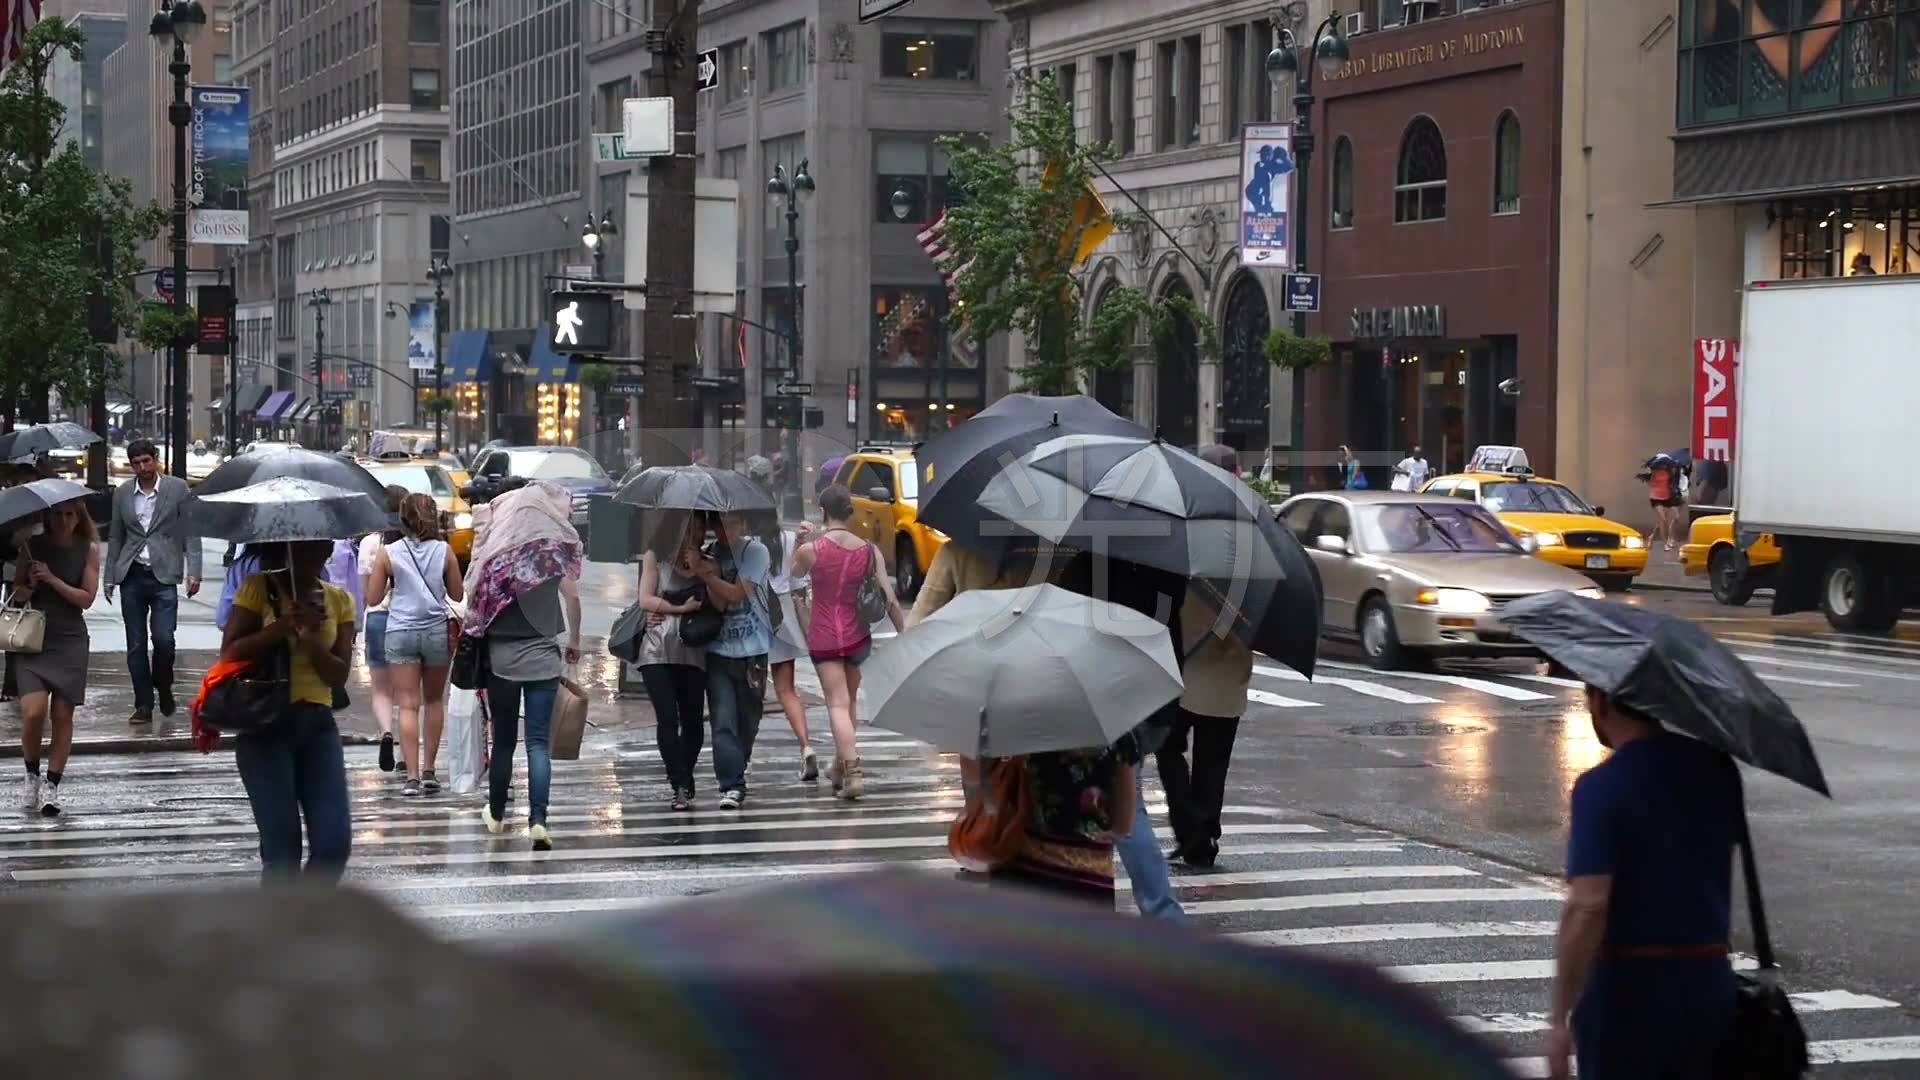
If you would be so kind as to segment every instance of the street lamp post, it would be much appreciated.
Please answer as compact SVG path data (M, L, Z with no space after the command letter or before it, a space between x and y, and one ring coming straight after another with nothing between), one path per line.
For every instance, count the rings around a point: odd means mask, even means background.
M150 20L149 33L154 39L172 40L172 57L167 69L173 80L173 99L168 108L168 120L173 129L174 183L171 243L174 312L183 325L188 309L188 209L187 132L192 119L188 95L191 66L187 48L205 29L208 16L198 0L172 0ZM174 475L184 479L187 475L188 411L188 342L181 328L170 345L169 377L171 381L169 437Z
M445 406L444 397L444 335L448 314L445 289L445 284L454 271L445 259L436 259L430 268L429 277L434 283L434 344L435 452L445 452L444 427Z
M603 241L618 235L618 229L609 210L604 210L597 226L589 213L587 222L582 227L582 242L588 249L593 259L595 280L605 280L604 265L607 252L607 244Z
M1294 215L1294 271L1304 274L1308 269L1308 243L1311 233L1309 187L1311 157L1316 143L1311 127L1311 110L1314 103L1313 80L1316 67L1330 79L1350 57L1348 46L1338 27L1342 16L1331 10L1314 32L1310 49L1315 64L1302 64L1295 51L1293 34L1281 28L1279 41L1263 63L1267 77L1273 89L1284 92L1290 80L1294 91L1293 150L1296 161L1296 211ZM1291 373L1290 489L1295 495L1306 488L1305 446L1307 371L1297 366ZM1304 339L1307 333L1307 313L1297 310L1293 315L1293 334ZM1304 4L1289 6L1289 14L1298 9L1297 19L1304 19Z
M787 231L785 241L788 270L788 285L785 308L788 379L804 382L798 317L800 305L797 277L799 206L815 192L815 183L809 172L807 159L802 159L790 177L782 165L777 165L767 183L768 194L784 203ZM793 411L787 465L789 517L798 517L801 512L799 477L799 432L804 422L804 403L796 403Z
M316 446L320 441L317 433L324 428L324 420L327 403L324 362L325 313L331 303L330 295L325 288L315 289L308 301L308 306L313 309L315 324L315 348L311 366L312 376L320 402L317 414L321 419L316 421Z

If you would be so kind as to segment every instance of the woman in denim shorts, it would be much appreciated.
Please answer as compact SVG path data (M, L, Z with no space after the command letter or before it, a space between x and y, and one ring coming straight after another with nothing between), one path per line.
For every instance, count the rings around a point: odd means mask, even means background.
M378 605L365 605L364 642L374 716L382 735L378 762L382 771L393 772L396 766L394 731L394 702L384 646L391 596ZM384 545L397 541L404 535L399 529L382 533L371 533L361 539L358 554L361 593L364 599L368 591L373 565ZM397 485L387 485L388 513L397 514L407 491ZM403 760L398 764L403 782L407 777L407 767Z
M434 771L444 720L444 693L451 654L448 627L448 601L463 599L463 583L448 545L439 538L438 507L430 496L410 493L401 503L400 516L405 535L393 543L384 545L374 561L367 592L368 603L390 605L383 647L399 712L400 740L410 772L401 794L411 797L439 792L440 786ZM425 737L422 741L421 712L425 712Z

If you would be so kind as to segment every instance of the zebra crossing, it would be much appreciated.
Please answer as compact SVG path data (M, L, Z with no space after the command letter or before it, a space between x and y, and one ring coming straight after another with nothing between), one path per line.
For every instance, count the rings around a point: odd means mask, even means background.
M710 784L693 814L670 813L659 758L649 743L593 738L579 762L556 762L549 819L558 847L534 853L520 825L498 840L483 832L477 794L402 800L393 776L377 771L371 750L349 751L349 782L356 832L348 883L375 893L447 938L489 940L613 912L628 912L801 877L904 868L943 875L953 872L944 850L947 824L961 804L957 761L894 733L862 730L869 794L851 806L832 799L825 784L798 781L799 745L771 713L755 754L749 802L737 813L715 810ZM1275 806L1238 802L1226 808L1221 864L1212 872L1175 871L1175 890L1196 926L1260 947L1310 949L1367 963L1430 994L1458 1024L1491 1040L1523 1076L1546 1075L1541 1046L1560 899L1559 883L1448 848ZM230 757L183 755L91 758L69 773L76 785L69 819L56 824L0 812L0 897L244 881L257 873L252 824ZM1920 1067L1920 1020L1900 1003L1846 986L1805 983L1790 971L1785 977L1821 1060L1839 1075L1876 1075ZM1149 778L1149 807L1164 837L1164 799ZM1119 909L1132 913L1129 883L1122 879ZM514 786L524 800L524 771Z

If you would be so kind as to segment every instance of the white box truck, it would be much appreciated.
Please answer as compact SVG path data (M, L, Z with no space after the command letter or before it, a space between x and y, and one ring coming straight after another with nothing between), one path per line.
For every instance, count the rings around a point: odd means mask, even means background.
M1920 578L1920 491L1913 472L1920 441L1920 276L1865 277L1751 284L1745 294L1736 389L1738 404L1734 455L1737 533L1742 548L1762 533L1772 533L1784 553L1774 583L1774 615L1819 609L1837 631L1880 633L1892 630Z

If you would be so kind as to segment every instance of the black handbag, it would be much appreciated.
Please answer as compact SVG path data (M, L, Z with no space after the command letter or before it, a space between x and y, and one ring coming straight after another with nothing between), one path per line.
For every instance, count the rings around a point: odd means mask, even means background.
M1715 1073L1722 1080L1794 1080L1806 1074L1810 1066L1807 1037L1787 995L1775 981L1743 972L1736 975L1735 1011L1718 1056ZM1740 801L1738 842L1759 969L1762 973L1777 969L1767 923L1742 793ZM1736 778L1736 793L1741 790Z
M469 690L479 690L484 688L489 675L488 649L485 638L462 633L457 641L451 663L449 678L454 687Z
M695 611L680 615L678 632L683 645L692 648L704 648L719 637L724 625L725 613L712 606L704 583L697 583L680 590L674 590L662 596L675 605L697 597L703 605ZM731 556L721 545L719 562L723 579L732 580L733 571Z
M291 651L284 642L250 664L246 671L220 682L208 690L199 715L201 722L218 731L231 734L244 734L262 731L279 722L288 710L291 700ZM273 601L278 614L278 602L275 596Z

